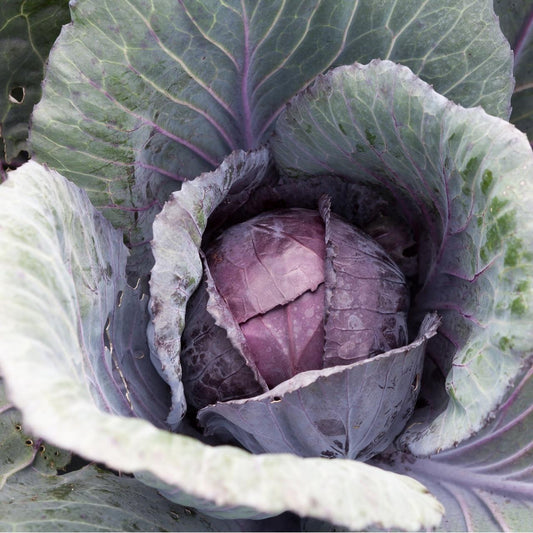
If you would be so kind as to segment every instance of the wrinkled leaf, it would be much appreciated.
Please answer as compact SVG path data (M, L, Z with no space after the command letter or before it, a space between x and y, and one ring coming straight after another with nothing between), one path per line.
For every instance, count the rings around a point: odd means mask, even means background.
M252 189L268 177L272 171L269 152L265 149L247 155L242 151L226 159L216 172L205 174L196 180L184 183L181 193L174 193L154 222L152 249L156 262L151 272L150 287L150 307L152 318L148 331L152 357L163 368L174 369L176 376L168 381L173 391L182 391L181 370L179 363L179 356L181 348L181 336L185 323L185 314L187 302L199 283L202 273L202 263L198 252L208 219L213 210L222 202L235 182L244 184L244 190L240 193L246 195L246 189ZM173 424L177 424L182 416L180 412L176 418L172 413L169 419Z
M120 476L91 465L62 476L46 476L30 470L17 474L0 493L0 530L5 531L224 531L233 530L235 524L207 517L187 508L171 503L151 488L129 477Z
M95 270L103 276L105 257L121 256L111 230L102 218L93 213L85 195L58 175L33 163L26 165L0 187L0 208L4 215L0 235L1 287L6 299L0 310L0 365L12 400L23 412L25 425L36 435L91 460L103 463L119 471L134 473L178 502L229 518L274 515L290 510L300 515L323 519L353 529L361 529L373 524L387 528L416 529L438 525L443 509L417 481L353 461L333 461L317 458L304 459L289 455L252 455L235 447L210 447L195 439L161 430L146 420L112 414L93 396L90 382L95 375L83 370L87 357L79 344L77 314L69 318L69 305L76 303L82 319L88 320L87 304L104 306L114 281L94 276ZM208 175L202 180L213 186L190 197L192 208L197 200L208 210L213 197L222 199L217 183L229 185L236 176L229 162L218 176ZM75 262L71 261L72 275L68 271L64 250L68 243L82 245L86 251L100 257L74 284ZM83 281L93 289L91 299L82 299L85 288ZM242 163L243 154L236 154L232 162L247 170ZM192 217L190 227L194 231L197 219ZM106 320L100 320L100 337ZM91 246L84 247L91 236Z
M482 105L493 114L507 118L512 87L510 50L495 19L491 0L413 1L344 0L332 3L324 0L280 0L215 2L160 0L156 4L147 0L78 0L71 5L73 24L65 27L51 54L42 100L34 113L31 139L35 156L87 190L94 204L127 233L129 242L144 242L151 238L151 222L170 192L179 188L182 178L191 178L217 166L232 149L256 147L266 140L276 117L288 99L330 66L381 57L405 63L444 94L465 105Z
M357 459L363 461L385 449L402 429L412 413L418 395L427 339L436 334L438 319L434 315L425 322L417 339L411 344L353 364L300 373L265 393L252 398L222 402L199 410L198 419L208 434L231 435L253 453L293 453L297 455Z
M39 101L41 94L41 85L44 75L44 68L51 46L59 34L62 25L70 20L68 5L68 0L3 0L0 4L0 55L2 67L0 77L0 137L1 149L0 162L10 164L22 163L25 158L23 151L27 153L28 122L34 105Z
M439 335L429 344L425 375L426 389L421 392L429 407L415 411L415 420L403 440L413 453L428 454L467 438L482 427L485 420L501 401L520 370L533 345L532 315L533 311L533 218L529 204L533 194L533 154L525 136L503 120L490 116L480 109L465 109L449 102L405 68L386 61L374 61L365 66L340 67L321 77L308 89L292 101L278 120L273 148L277 162L291 177L335 174L354 184L374 187L377 195L389 199L388 211L402 218L418 241L419 275L412 306L413 318L436 310L442 319ZM439 383L446 375L446 396L442 398Z
M326 315L324 322L325 337L324 350L324 368L352 363L408 344L407 317L409 310L410 297L405 277L398 267L379 245L361 230L349 224L342 223L342 219L333 215L329 216L332 201L328 198L327 203L320 202L320 211L325 218L326 256L326 295L325 299Z
M494 0L494 8L499 17L502 29L514 52L514 75L516 79L514 91L512 98L512 110L511 121L519 128L527 133L531 142L533 138L533 0Z
M56 474L58 469L64 468L71 461L71 454L33 437L25 431L22 421L22 415L7 398L3 381L0 377L0 502L3 501L3 490L6 484L11 482L16 475L23 470L28 469L50 475Z
M182 346L180 351L179 363L182 369L182 379L189 410L199 409L211 403L237 398L244 398L260 394L268 389L265 381L253 361L251 352L241 329L220 294L216 290L208 266L204 260L204 271L201 284L206 284L194 293L187 303L186 318L181 340Z
M462 443L457 447L427 458L416 458L399 453L388 457L386 462L377 462L380 466L415 477L428 486L444 505L446 509L446 515L439 529L445 531L526 531L530 529L533 510L533 370L531 367L495 414L494 420L473 438Z

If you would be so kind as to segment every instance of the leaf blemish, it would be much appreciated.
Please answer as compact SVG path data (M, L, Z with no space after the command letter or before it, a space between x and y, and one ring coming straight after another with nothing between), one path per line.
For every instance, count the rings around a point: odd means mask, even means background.
M491 186L493 182L493 176L492 171L486 169L483 173L481 183L481 189L482 193L486 195L490 189Z
M377 135L373 134L368 128L365 131L365 136L367 140L371 146L375 146L376 136Z

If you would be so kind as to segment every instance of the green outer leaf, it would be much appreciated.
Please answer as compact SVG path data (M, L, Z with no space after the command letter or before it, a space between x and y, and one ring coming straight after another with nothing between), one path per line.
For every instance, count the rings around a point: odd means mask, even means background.
M52 45L59 34L62 25L70 21L68 0L3 0L0 4L0 55L2 67L0 78L0 141L2 145L1 161L17 163L15 160L22 150L27 151L28 123L34 105L39 101L41 94L41 83L44 76L44 65ZM15 88L19 88L23 97L19 103L20 95L15 92L15 99L10 93Z
M256 147L267 139L273 122L288 99L331 65L384 57L407 63L440 91L468 106L482 104L492 114L507 117L512 86L510 51L493 15L491 0L426 0L421 3L417 0L339 0L333 4L327 0L231 0L227 2L205 2L198 0L79 0L72 4L73 24L65 27L51 54L42 100L34 114L31 140L36 158L50 165L88 191L94 204L116 225L126 230L130 242L143 242L151 238L151 222L170 192L179 188L181 178L191 178L218 165L232 149Z
M228 531L233 524L206 517L196 512L169 502L153 489L129 477L119 476L91 465L62 476L45 476L30 469L16 475L0 494L0 530L5 531Z
M32 437L25 430L22 423L22 415L7 398L3 381L0 377L0 492L4 488L6 482L11 482L11 477L30 465L32 469L47 474L56 474L58 468L63 468L70 462L71 454Z
M84 354L80 361L70 364L70 372L90 391L95 403L105 410L126 416L138 416L140 412L160 427L167 427L164 420L168 412L168 389L149 361L134 360L141 355L137 350L148 351L145 341L145 331L148 320L146 297L127 286L125 274L127 250L122 241L122 235L92 205L83 191L58 174L30 161L10 174L10 178L2 185L0 232L0 282L5 284L3 295L7 303L3 311L33 334L38 331L43 342L60 351ZM122 326L125 318L130 320L130 327L141 327L140 340ZM172 398L177 409L184 401L177 392ZM7 280L7 275L18 275L21 283L12 283ZM164 397L152 398L152 393L161 393ZM49 319L45 322L39 319L42 313ZM13 334L8 328L6 336Z
M19 388L12 388L11 395L24 412L26 422L35 432L85 456L123 471L143 473L143 480L175 497L176 501L197 507L208 512L224 517L253 516L256 512L274 515L289 510L308 516L320 518L357 530L373 524L387 528L416 529L438 525L443 509L421 485L408 477L400 476L354 461L330 461L326 459L303 459L288 455L251 455L237 448L227 447L212 448L190 438L158 430L143 420L117 417L100 412L87 396L80 395L75 384L69 386L64 378L45 382L31 378L25 381L19 373L49 365L47 356L36 360L29 353L16 352L21 364L3 366L9 383L13 375L18 375ZM37 395L48 400L36 408L35 399ZM35 389L31 392L25 387L30 384ZM224 507L234 508L224 513Z
M33 441L29 435L23 430L21 413L10 403L6 395L3 380L0 378L0 491L3 488L7 480L18 471L23 469L32 463L36 455L36 451L33 445Z
M515 55L514 60L514 73L516 80L512 101L512 109L511 121L519 128L527 133L531 143L533 140L533 0L494 0L494 8L500 19L500 23L503 31L510 43Z
M529 204L533 196L533 155L525 135L504 121L488 115L481 109L465 109L453 104L434 91L406 68L387 61L374 61L365 66L340 67L319 78L313 86L292 100L285 113L278 120L273 148L279 166L292 175L337 174L355 183L379 185L396 203L396 207L420 236L420 289L412 306L415 315L437 310L443 321L437 341L430 344L429 353L447 375L446 388L450 400L445 411L433 421L415 419L402 440L414 454L426 454L451 446L477 431L500 402L531 352L533 307L533 215Z
M71 280L60 270L56 276L46 276L39 268L43 253L38 244L43 241L49 243L48 257L58 257L64 228L48 223L39 224L39 240L22 243L35 221L34 206L46 218L57 204L66 208L65 188L71 195L72 210L90 210L90 206L77 204L74 200L81 192L51 172L38 186L30 187L31 179L22 180L24 171L40 177L38 164L28 163L0 187L0 211L27 208L19 223L1 227L0 238L0 285L3 295L8 295L0 310L0 365L11 400L22 410L25 425L36 435L91 460L104 463L117 470L139 474L143 480L172 494L175 499L227 517L273 515L289 510L304 516L318 517L356 530L372 525L410 529L428 528L437 525L444 509L418 482L354 461L332 461L324 459L304 459L289 455L252 455L238 448L207 446L195 439L161 430L144 420L113 415L100 410L93 397L85 373L80 369L86 359L78 343L78 331L67 323L59 329L54 320ZM231 183L237 175L229 164L230 172L221 176L206 175L194 181L200 196L192 199L208 209L220 183ZM13 286L26 285L38 276L41 280L41 285L34 284L31 299L17 300L11 297ZM27 254L23 256L14 253L21 245ZM110 244L108 254L117 253ZM97 241L93 251L101 249Z

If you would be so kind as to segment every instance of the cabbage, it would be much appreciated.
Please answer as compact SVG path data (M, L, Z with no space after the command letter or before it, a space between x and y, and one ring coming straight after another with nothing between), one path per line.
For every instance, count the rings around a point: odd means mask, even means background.
M204 282L191 299L183 335L184 345L182 353L183 379L191 391L199 387L198 395L188 394L188 402L197 407L239 397L226 381L238 375L230 361L241 360L241 366L256 370L248 373L251 392L274 387L301 372L355 362L403 345L407 339L408 290L403 275L381 247L367 236L325 210L323 220L318 211L294 208L263 213L225 230L205 251ZM218 338L214 335L222 328L211 325L218 319L219 327L229 313L231 322ZM229 338L236 349L230 352L222 349L220 336ZM232 332L241 330L241 336L232 339ZM329 252L326 260L326 232Z
M533 505L531 380L533 239L532 190L533 156L527 136L508 122L513 86L512 55L489 0L430 2L310 1L211 2L158 0L70 1L71 24L64 26L47 62L42 99L33 111L29 145L21 142L31 107L56 25L46 25L46 2L20 7L17 0L7 0L0 45L9 59L22 22L37 58L20 78L12 74L21 62L8 62L1 122L5 152L0 190L0 374L0 529L27 529L47 524L54 529L369 529L520 530L528 527ZM298 240L308 243L290 256L289 266L268 246L278 240L267 234L264 251L244 258L247 284L220 259L220 243L237 231L232 247L247 248L241 229L265 218L272 229L288 213L297 214ZM494 2L516 54L512 120L527 132L530 109L530 4L510 9ZM291 281L255 285L255 260L260 257ZM361 247L373 249L369 265L358 260ZM17 167L21 148L27 149L32 160ZM276 352L276 364L263 361L267 350ZM263 336L284 325L272 343ZM293 279L294 261L306 274ZM310 217L311 229L299 224Z
M331 213L327 199L321 197L320 211L297 208L267 211L225 230L206 247L203 282L190 299L183 334L183 347L180 357L185 395L189 406L199 409L198 417L207 434L228 433L253 453L288 452L306 456L343 457L365 459L386 448L396 436L413 411L419 388L412 385L421 378L425 341L407 347L408 290L403 274L380 246L362 232ZM364 376L386 377L395 385L394 404L389 398L376 402L376 385L354 384ZM341 413L338 391L342 384L347 387L346 412ZM355 424L348 411L358 412L359 423ZM333 366L334 372L315 372ZM304 412L309 425L300 423ZM250 398L241 402L227 402L239 398ZM366 361L386 352L386 356ZM365 419L372 421L371 432Z

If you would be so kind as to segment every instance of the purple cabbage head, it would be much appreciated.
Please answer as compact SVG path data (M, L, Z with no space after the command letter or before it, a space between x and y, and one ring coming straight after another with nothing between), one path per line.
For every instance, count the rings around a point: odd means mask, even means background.
M204 276L201 284L189 302L181 360L187 402L198 410L213 403L258 395L303 372L354 363L404 345L407 341L408 290L403 274L382 248L367 235L330 212L327 202L322 201L319 211L300 208L280 209L264 213L224 230L204 251Z

